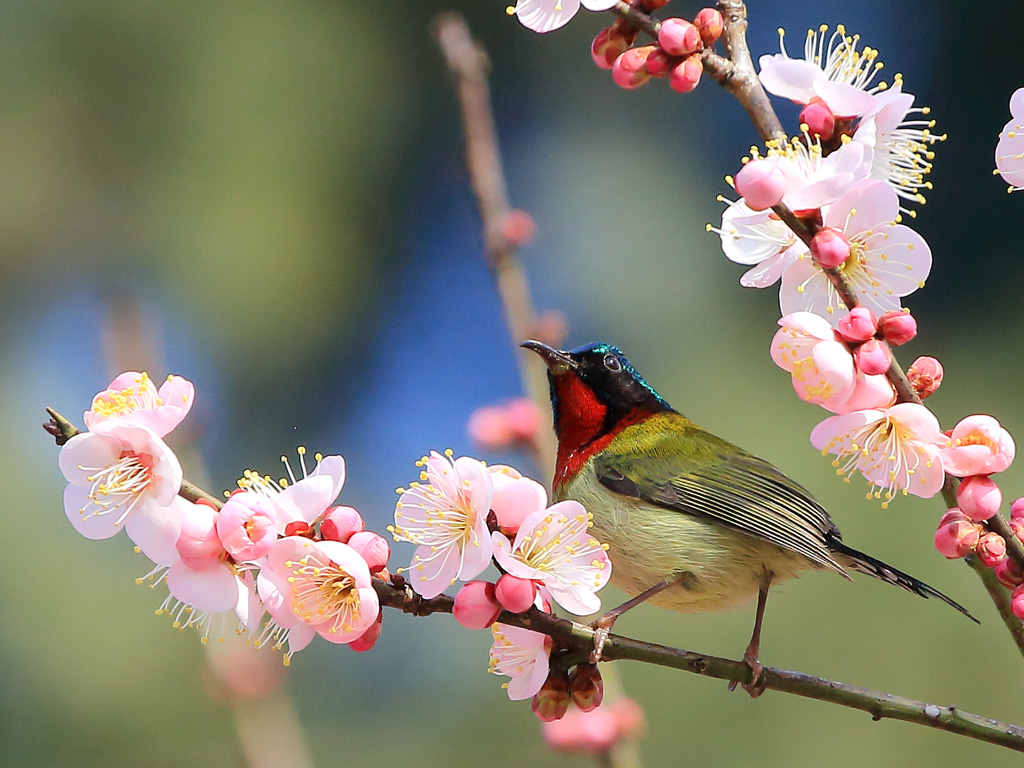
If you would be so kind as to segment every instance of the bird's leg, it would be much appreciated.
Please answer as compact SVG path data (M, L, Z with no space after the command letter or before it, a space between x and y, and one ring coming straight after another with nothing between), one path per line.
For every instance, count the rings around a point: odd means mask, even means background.
M687 575L684 571L683 573L672 574L641 593L606 613L590 625L594 630L594 650L590 658L591 663L596 663L601 660L603 646L616 620L624 613L663 591L684 581Z
M759 653L760 635L766 602L772 578L772 572L764 570L760 584L754 626L751 639L743 655L743 661L752 670L752 679L750 683L743 684L743 688L749 693L752 698L756 698L764 692L765 685L762 679L763 668L758 659ZM737 684L734 680L729 686L730 691L734 690Z

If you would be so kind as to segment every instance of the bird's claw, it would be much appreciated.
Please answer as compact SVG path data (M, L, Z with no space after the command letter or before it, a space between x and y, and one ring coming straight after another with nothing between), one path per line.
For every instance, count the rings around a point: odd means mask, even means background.
M591 664L596 664L601 660L603 652L603 647L610 633L614 619L608 620L608 617L603 617L595 621L591 626L594 631L594 647L589 660Z
M766 681L763 674L763 668L758 659L745 653L742 661L749 667L752 673L751 682L742 684L743 689L753 698L757 698L765 692L766 688ZM728 688L729 692L735 690L738 684L738 681L730 681Z

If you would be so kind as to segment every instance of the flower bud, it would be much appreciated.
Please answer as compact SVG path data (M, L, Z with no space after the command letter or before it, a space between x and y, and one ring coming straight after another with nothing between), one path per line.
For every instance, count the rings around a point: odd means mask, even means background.
M765 160L755 159L745 164L736 175L734 181L734 186L738 194L742 196L749 207L758 211L766 209L780 202L787 186L785 176L775 163Z
M1024 544L1024 519L1020 518L1014 518L1009 521L1009 527L1017 538Z
M956 491L958 506L969 519L976 522L987 520L997 513L1002 503L1002 494L997 484L988 475L973 475L963 479Z
M921 399L925 399L936 391L941 384L943 376L943 369L938 360L932 357L924 356L917 358L907 371L907 377L914 390Z
M1013 501L1010 508L1010 515L1011 519L1017 519L1024 518L1024 497L1020 497Z
M369 531L362 531L353 534L347 543L353 549L367 562L371 574L377 573L385 567L390 555L390 549L386 540L376 533Z
M1017 618L1024 619L1024 585L1018 586L1011 592L1010 606L1012 612Z
M508 574L504 574L498 580L495 587L495 596L497 600L504 608L512 613L521 613L529 609L533 604L536 593L536 584L531 580L525 579Z
M955 559L964 557L974 550L981 536L981 526L967 521L955 521L941 526L936 531L934 542L937 550L948 559Z
M381 612L374 623L360 636L348 644L349 648L357 652L362 652L369 651L375 645L381 634L382 628L382 619L383 613Z
M838 332L844 341L852 343L862 343L874 337L877 329L877 320L873 312L868 307L857 306L838 322Z
M541 688L532 700L532 710L539 719L545 722L549 722L561 719L568 710L570 702L568 674L563 670L552 669Z
M867 375L880 375L885 373L889 368L891 361L891 353L888 347L878 339L870 339L859 347L855 353L855 360L858 369Z
M665 52L673 56L689 56L702 48L700 32L693 24L680 18L670 18L663 21L660 27L658 35L658 43Z
M939 521L939 527L955 521L969 521L969 519L958 507L953 507L948 510Z
M799 122L807 127L808 133L813 137L817 137L824 141L830 140L834 136L836 120L834 115L827 105L819 100L813 100L804 107L799 116Z
M612 69L616 59L630 47L631 42L624 37L619 30L613 26L601 30L593 40L591 48L592 57L596 65L603 69Z
M648 73L653 77L659 78L669 76L671 70L678 62L678 58L672 56L667 53L660 47L655 47L654 51L648 56L646 66Z
M675 66L670 73L669 80L670 88L679 93L686 93L695 89L699 82L703 71L703 65L698 55L691 55Z
M613 79L617 85L627 90L636 88L645 84L651 78L645 67L647 57L654 49L654 45L649 45L638 48L632 48L626 51L616 58L612 68Z
M994 566L994 573L1001 584L1011 589L1024 583L1024 572L1016 562L1011 558L1005 558Z
M917 322L908 311L888 311L879 318L878 329L887 343L894 347L907 343L917 335Z
M364 521L356 509L346 506L337 506L329 509L320 524L320 532L323 539L347 543L353 534L364 531Z
M472 581L465 584L457 594L454 601L453 612L454 617L459 624L469 629L483 629L493 625L502 609L495 596L495 584L483 581Z
M694 20L694 25L698 30L700 34L702 42L705 47L711 47L721 35L724 29L724 21L721 13L717 10L713 8L703 8L696 16Z
M999 534L992 532L988 532L981 536L976 547L976 553L981 563L989 567L993 567L1001 561L1006 558L1006 542Z
M602 677L597 665L589 662L579 664L570 672L569 683L571 698L576 707L583 712L589 712L600 706L603 700L604 689Z
M824 268L837 268L850 256L850 243L839 231L829 228L823 228L814 235L810 247L811 253L815 262Z

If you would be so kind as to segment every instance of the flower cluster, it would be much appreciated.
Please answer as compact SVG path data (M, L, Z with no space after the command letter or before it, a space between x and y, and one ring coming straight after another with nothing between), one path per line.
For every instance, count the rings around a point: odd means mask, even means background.
M385 574L390 549L382 536L363 530L363 520L354 508L333 506L345 482L345 463L341 456L316 456L316 466L307 470L304 449L300 449L301 476L297 477L285 458L288 476L278 481L248 470L223 505L201 497L195 503L180 495L183 478L179 461L163 439L186 417L194 399L194 385L179 376L170 377L158 390L145 373L126 372L95 397L83 420L90 430L70 438L60 452L59 465L68 483L64 496L65 512L76 530L92 540L113 537L123 527L138 550L153 562L152 570L138 583L165 584L169 593L157 612L172 616L176 627L197 627L204 640L232 623L259 647L268 644L285 651L285 663L317 635L360 651L372 647L380 633L380 609L370 576Z
M434 452L419 459L420 480L398 490L394 526L388 527L396 540L417 544L408 572L409 585L424 598L436 597L457 581L466 582L455 597L454 616L461 625L473 629L492 628L491 671L513 678L506 686L510 699L534 698L534 709L539 714L544 710L542 689L550 679L557 679L566 672L548 668L553 641L548 636L495 622L502 609L518 614L534 607L550 613L552 601L573 614L588 615L601 608L597 592L607 584L612 570L605 546L590 534L591 517L577 501L564 501L548 506L547 493L540 484L505 465L488 466L471 456L454 458L452 451ZM477 579L493 561L501 574L494 583Z

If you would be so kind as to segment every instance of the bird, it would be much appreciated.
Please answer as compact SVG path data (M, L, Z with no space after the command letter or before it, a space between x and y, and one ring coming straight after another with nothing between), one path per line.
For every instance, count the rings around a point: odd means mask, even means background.
M580 502L592 516L594 537L607 544L612 566L611 582L633 597L595 621L595 661L616 618L642 601L683 612L704 612L732 608L758 597L754 628L743 658L753 675L744 688L754 697L764 691L759 655L761 626L770 585L810 569L831 571L849 579L849 571L867 574L925 598L936 597L978 622L963 606L927 584L844 543L839 530L826 511L808 491L772 464L705 430L672 408L613 345L597 342L564 352L532 339L520 345L538 354L547 366L554 425L558 445L552 495L556 501L571 499Z

